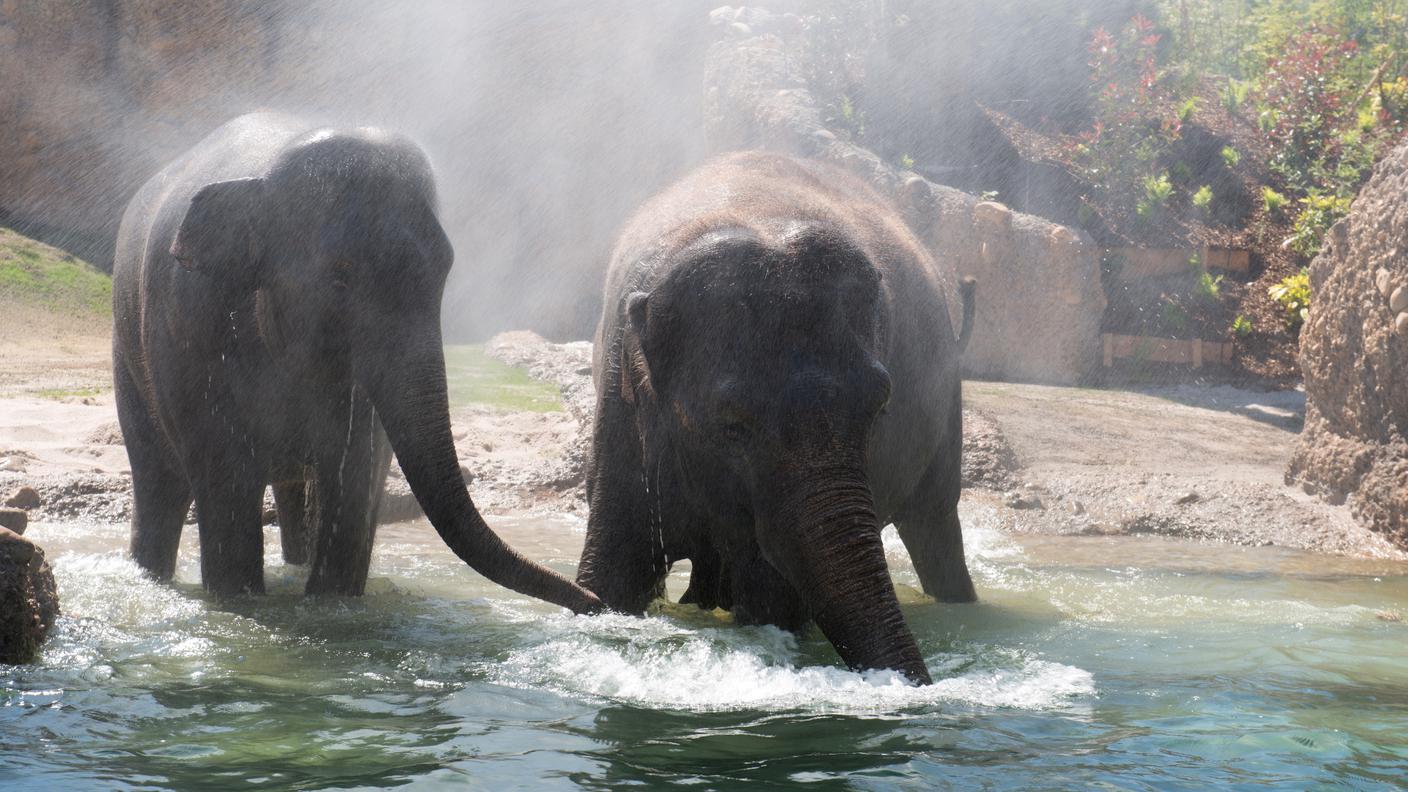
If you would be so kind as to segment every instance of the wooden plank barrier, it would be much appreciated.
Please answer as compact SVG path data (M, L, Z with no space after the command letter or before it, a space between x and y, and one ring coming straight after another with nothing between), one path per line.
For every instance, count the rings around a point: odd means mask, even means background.
M1200 339L1184 340L1145 336L1136 336L1106 333L1102 335L1104 367L1112 367L1116 359L1138 359L1153 362L1190 365L1195 368L1200 368L1206 363L1227 363L1233 361L1234 351L1232 342L1205 341Z
M1205 246L1200 249L1140 248L1132 247L1107 249L1106 254L1122 257L1124 262L1119 272L1120 280L1132 280L1176 274L1187 271L1196 256L1201 268L1212 268L1243 273L1250 272L1250 251L1217 247Z

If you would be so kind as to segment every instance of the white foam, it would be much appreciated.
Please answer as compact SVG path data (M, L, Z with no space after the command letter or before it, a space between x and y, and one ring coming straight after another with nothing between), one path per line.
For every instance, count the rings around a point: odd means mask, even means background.
M498 682L516 686L545 686L566 694L659 708L695 711L724 711L746 709L832 713L892 714L960 705L1041 710L1069 706L1076 698L1094 693L1092 675L1081 669L1041 660L1011 651L973 647L970 653L941 653L926 659L937 681L932 686L914 687L893 671L854 672L835 666L798 666L798 647L792 635L777 629L735 627L688 629L664 618L599 617L553 620L552 639L514 652L490 673Z

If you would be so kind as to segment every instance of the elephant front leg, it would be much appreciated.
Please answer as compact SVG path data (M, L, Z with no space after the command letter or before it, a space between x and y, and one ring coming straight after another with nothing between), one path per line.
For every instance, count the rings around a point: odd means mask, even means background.
M364 592L370 564L379 507L391 456L390 445L370 403L366 398L358 396L351 399L350 414L342 425L347 428L345 436L337 438L337 445L318 452L313 485L317 504L315 530L312 540L311 572L306 587L306 594L358 596Z
M596 594L610 609L641 615L659 588L667 571L661 530L650 504L651 495L660 498L658 477L648 473L642 461L641 444L631 409L620 398L611 394L599 400L593 439L593 458L589 475L590 509L587 533L576 582Z
M961 439L952 439L952 446L943 448L932 461L910 502L895 519L896 528L910 556L925 593L944 603L967 603L977 601L976 593L966 562L958 506L961 489ZM949 438L961 438L961 407L955 407Z
M202 464L192 478L200 543L201 576L205 589L221 598L249 593L262 594L265 589L263 571L262 500L265 480L262 471L256 470L248 449L220 449Z

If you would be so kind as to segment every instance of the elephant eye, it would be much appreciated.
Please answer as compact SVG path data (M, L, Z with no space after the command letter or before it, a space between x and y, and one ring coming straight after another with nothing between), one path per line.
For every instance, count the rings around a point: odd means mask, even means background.
M754 423L753 418L739 405L735 403L726 403L720 407L717 422L717 430L724 440L731 442L739 442L745 440L751 433Z

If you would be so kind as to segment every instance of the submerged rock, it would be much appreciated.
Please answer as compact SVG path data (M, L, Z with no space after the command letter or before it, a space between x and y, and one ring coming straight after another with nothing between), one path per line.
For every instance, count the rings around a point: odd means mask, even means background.
M31 541L7 529L0 528L0 664L17 664L32 662L59 614L59 606L55 580L42 550Z
M1372 178L1356 199L1350 214L1330 231L1324 249L1309 267L1314 303L1301 334L1301 364L1304 372L1307 405L1304 430L1287 472L1287 480L1333 503L1348 501L1355 517L1399 546L1408 550L1408 320L1402 314L1408 302L1408 143L1402 144L1379 164Z

